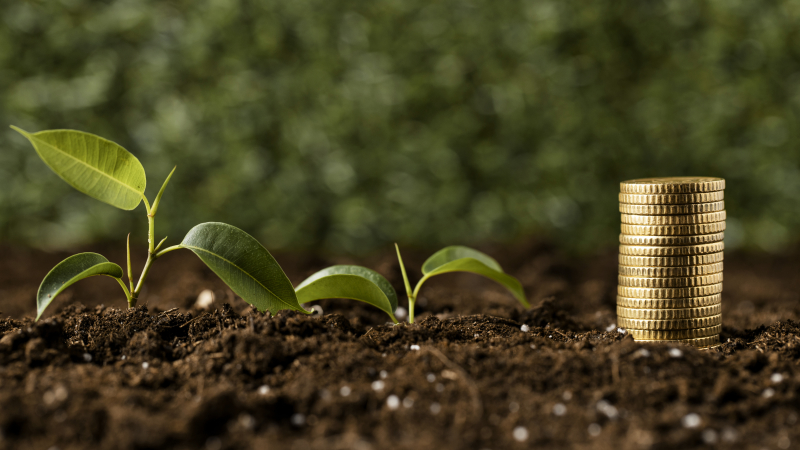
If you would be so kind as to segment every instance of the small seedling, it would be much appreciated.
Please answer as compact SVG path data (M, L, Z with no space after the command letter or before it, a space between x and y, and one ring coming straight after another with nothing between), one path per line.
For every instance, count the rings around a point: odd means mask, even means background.
M316 300L331 298L342 298L358 300L372 305L387 313L394 323L398 322L394 314L397 307L397 294L389 282L382 276L376 272L365 267L350 265L336 265L322 270L314 274L297 286L296 290L298 302L302 304Z
M82 253L71 256L54 267L43 279L37 295L37 321L56 296L69 286L80 280L97 275L109 276L118 282L125 294L129 307L134 307L153 264L157 259L174 250L187 249L192 251L238 295L261 311L289 309L309 313L301 307L293 286L276 260L256 239L238 228L224 223L202 223L191 229L180 244L161 249L167 237L155 245L155 217L166 187L175 170L168 175L151 206L144 194L146 183L145 170L136 157L118 144L92 134L73 130L53 130L30 133L13 126L11 127L28 139L42 160L61 178L76 189L98 200L124 210L133 210L143 201L148 219L148 257L136 284L134 285L130 256L130 234L127 241L127 274L129 286L122 280L124 275L120 266L95 253Z
M398 246L395 244L397 255L409 301L409 323L414 323L414 305L424 282L433 276L453 272L471 272L492 279L507 288L516 299L526 308L530 307L521 284L517 279L504 273L501 267L494 259L483 253L465 246L450 246L440 250L427 259L422 266L423 275L412 292Z

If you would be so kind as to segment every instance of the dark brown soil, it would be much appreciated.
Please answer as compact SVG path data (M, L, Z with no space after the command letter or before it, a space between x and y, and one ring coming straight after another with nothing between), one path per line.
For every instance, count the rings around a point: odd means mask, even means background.
M612 449L720 447L725 448L792 448L800 445L800 346L798 257L731 255L726 256L723 347L705 352L682 346L638 344L614 328L615 252L572 261L546 246L532 245L486 249L522 281L535 308L524 310L497 285L475 276L455 274L431 280L422 293L419 324L387 325L384 314L361 303L341 300L322 301L324 316L307 317L294 313L262 314L252 311L190 253L174 252L157 263L140 307L128 311L114 281L94 278L72 287L37 324L31 320L38 283L50 267L66 256L15 248L3 248L0 268L0 448L17 449L239 449L451 449L588 448ZM360 261L313 257L278 257L294 283L332 263L360 263L378 269L401 291L398 265L390 252ZM209 311L192 307L199 292L210 288L217 299ZM408 264L415 274L425 255L407 251ZM113 260L122 261L122 253L97 247Z

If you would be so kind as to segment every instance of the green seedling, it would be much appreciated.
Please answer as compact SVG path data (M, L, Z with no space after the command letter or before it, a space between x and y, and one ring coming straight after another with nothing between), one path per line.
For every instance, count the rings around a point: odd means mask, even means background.
M127 240L127 273L129 286L123 280L123 272L120 266L95 253L82 253L69 257L54 267L43 279L37 295L37 321L56 296L69 286L83 279L98 275L114 278L124 291L129 307L134 307L153 264L157 259L174 250L187 249L193 252L227 284L240 297L261 311L294 310L309 314L299 303L293 286L276 260L257 240L245 232L231 225L213 222L200 224L191 229L180 244L161 249L167 237L155 245L155 217L165 190L175 170L168 175L151 206L144 194L146 183L145 170L136 157L118 144L92 134L73 130L53 130L30 133L13 126L11 127L28 139L42 160L61 178L76 189L96 199L123 210L133 210L143 201L148 221L148 257L137 282L134 285L130 256L130 234Z
M414 306L423 283L433 276L453 272L468 272L484 276L493 280L506 287L517 300L526 308L530 307L521 284L515 277L505 274L500 266L494 259L483 253L465 246L450 246L440 250L427 259L424 263L422 269L423 276L412 291L398 246L395 244L397 255L409 301L409 322L414 323Z
M322 270L314 274L297 286L296 290L298 302L302 304L312 301L329 298L342 298L358 300L372 305L387 313L394 323L398 322L394 314L397 307L397 294L389 282L382 276L376 272L365 267L350 265L337 265Z

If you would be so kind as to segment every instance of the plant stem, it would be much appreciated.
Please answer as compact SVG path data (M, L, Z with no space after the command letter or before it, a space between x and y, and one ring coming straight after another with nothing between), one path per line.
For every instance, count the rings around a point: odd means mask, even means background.
M129 307L135 307L138 299L139 294L152 265L156 258L154 254L148 254L148 257L136 287L131 294L129 302Z
M181 245L175 245L166 248L154 255L156 259L157 258L160 257L165 254L169 252L183 248Z
M414 323L414 306L418 295L420 290L423 283L427 280L428 276L424 275L415 287L413 291L409 296L409 323Z
M396 250L399 263L403 279L409 302L409 323L414 323L414 313L415 293L412 293L408 279L405 267L400 253L399 246L395 243Z

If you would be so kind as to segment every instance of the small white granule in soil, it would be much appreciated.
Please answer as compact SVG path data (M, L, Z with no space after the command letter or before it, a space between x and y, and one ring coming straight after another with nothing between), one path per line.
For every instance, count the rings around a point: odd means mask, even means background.
M420 346L415 344L410 346L410 350L414 351L418 351L420 350Z
M609 402L605 400L598 401L596 406L597 410L601 412L606 415L610 419L616 419L619 414L617 408Z
M270 387L267 385L263 385L258 388L258 393L261 395L265 395L270 392Z
M773 373L770 378L771 382L775 384L781 383L783 381L783 377L782 374L778 373Z
M525 427L521 426L516 426L518 427L515 427L512 433L513 437L516 441L521 442L527 441L529 435L528 431Z
M619 332L619 333L624 335L627 332L626 329L622 328L617 328L617 332Z
M238 422L241 427L248 430L252 430L255 426L256 422L254 418L249 414L243 413L238 416Z
M536 349L536 345L534 344L530 344L530 348L535 350Z
M346 397L350 395L351 393L351 388L348 386L342 386L339 391L341 396Z
M386 379L388 376L388 372L385 370L381 370L379 373L380 378L382 379Z
M126 355L122 355L121 358L121 360L126 360L127 358L127 356Z
M400 398L395 395L391 395L387 398L386 403L388 408L392 410L394 410L398 409L400 405L400 400L398 399Z
M204 289L206 290L201 291L196 300L195 305L199 309L208 309L213 303L215 299L214 292L208 289Z
M552 410L554 415L558 416L562 416L566 414L567 410L566 406L562 403L558 403L554 405Z
M149 367L149 363L147 362L143 362L142 364L142 368L144 369L148 369Z
M374 391L381 391L385 388L385 384L382 380L377 380L372 382L371 386Z
M615 330L617 327L615 323L613 323L606 327L606 331L610 332Z
M686 428L696 428L701 424L701 419L699 415L695 413L690 413L686 415L681 419L682 425Z
M428 373L426 376L427 381L430 383L431 383L435 382L436 378L436 375L433 373Z
M711 445L718 443L718 433L713 429L704 429L701 435L702 439L706 444Z
M721 434L721 438L722 442L728 443L732 443L736 441L738 437L737 431L732 427L727 427L722 430Z
M774 396L775 394L775 390L771 388L767 388L762 392L762 396L765 398L770 398Z
M477 334L474 334L474 338L476 339L479 338L479 334L475 333Z
M562 397L564 401L569 401L572 399L573 395L571 391L568 390L563 392Z
M405 397L402 403L405 408L407 408L407 409L412 407L414 403L414 399L410 397Z
M589 425L587 430L589 435L593 437L599 436L602 430L601 426L597 423L593 423Z
M395 317L399 320L404 320L407 316L408 314L406 309L402 307L398 307L395 311Z
M521 331L526 333L530 331L530 327L526 324L523 324L520 328Z
M635 352L634 352L633 356L637 358L642 357L646 358L650 356L650 351L644 348L640 348L640 349Z
M680 349L676 348L671 348L668 353L669 355L670 356L674 358L679 358L683 356L683 352Z
M88 353L84 353L83 356L84 361L87 362L91 362L92 360L92 355Z
M305 415L304 415L300 413L296 413L291 416L291 423L295 426L302 426L305 424L306 420Z
M441 406L439 403L435 402L433 402L432 404L431 402L430 409L431 413L435 415L439 413L441 410Z

